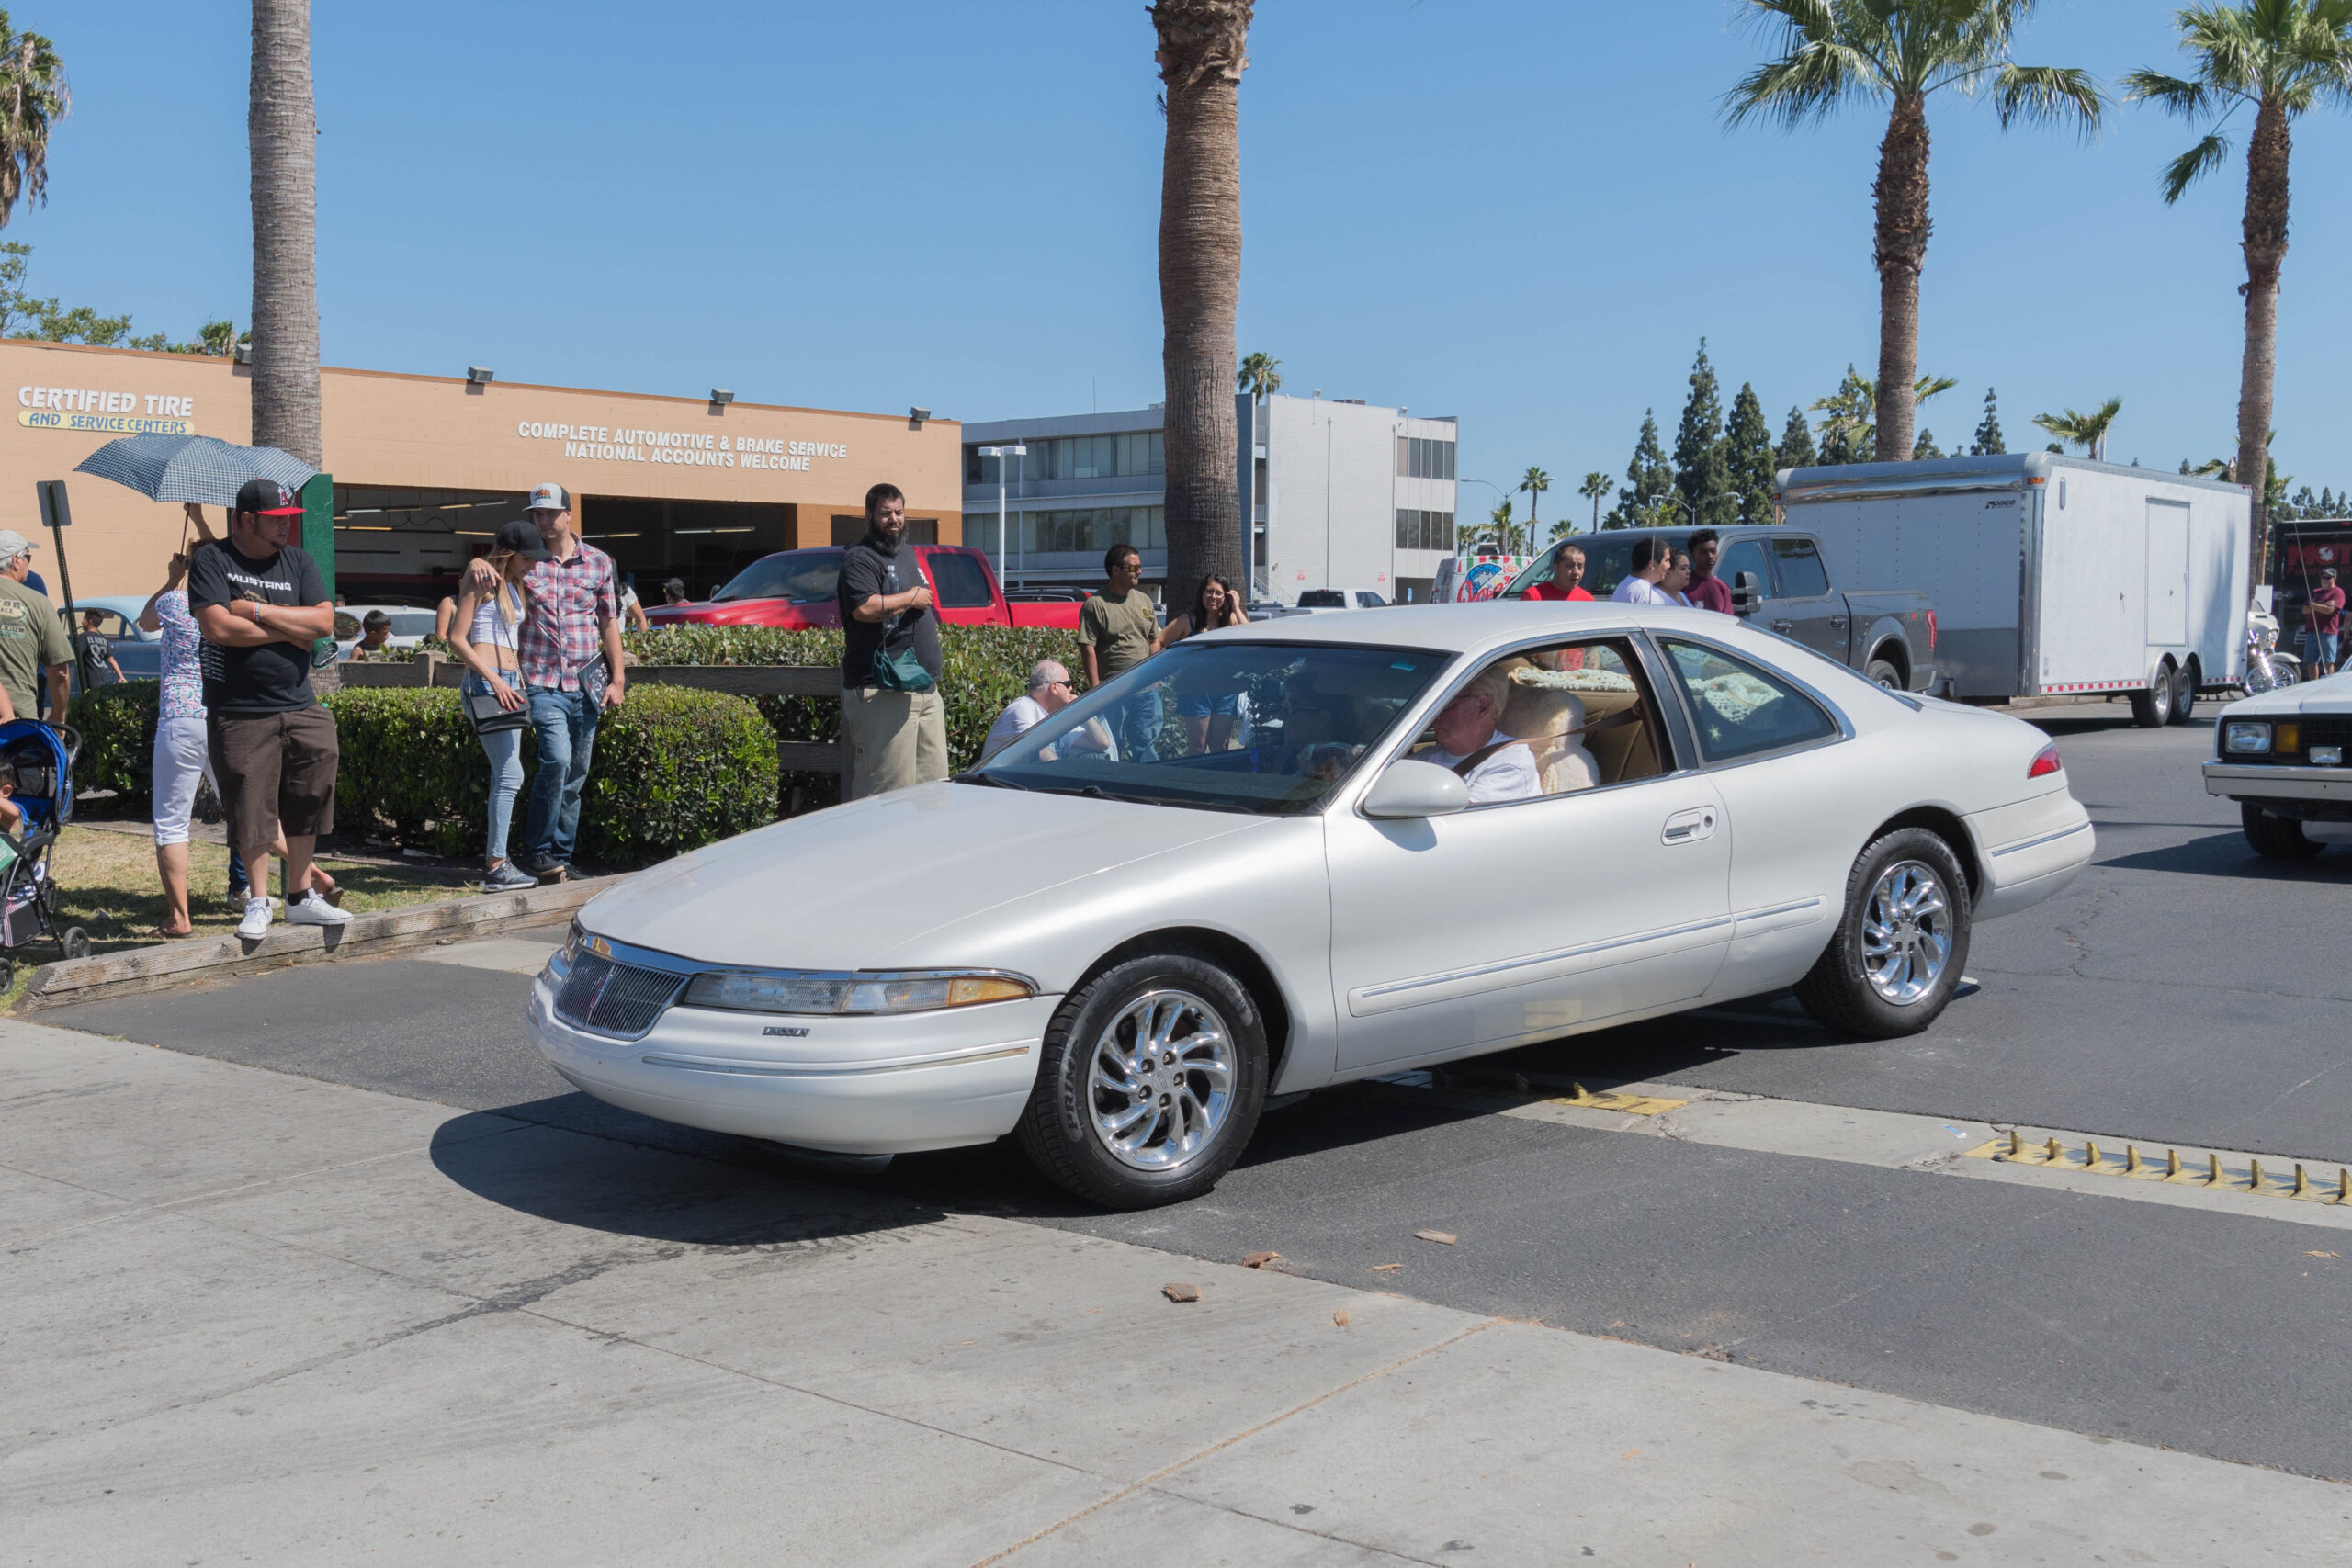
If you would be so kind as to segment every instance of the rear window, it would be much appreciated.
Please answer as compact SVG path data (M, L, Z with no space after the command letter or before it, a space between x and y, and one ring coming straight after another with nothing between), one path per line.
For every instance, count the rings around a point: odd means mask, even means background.
M423 637L431 635L435 631L435 615L430 611L390 612L390 635L396 637Z
M1713 647L1669 640L1665 644L1674 670L1686 691L1702 750L1709 762L1721 762L1806 743L1835 739L1839 734L1837 723L1823 708L1788 681Z
M1306 590L1300 593L1296 602L1300 606L1316 608L1326 607L1343 608L1348 604L1345 596L1341 590Z
M995 603L987 573L978 559L966 553L943 550L929 553L925 560L941 609L988 608Z
M838 549L810 549L785 552L764 558L744 570L712 596L713 602L778 598L799 604L825 601L833 597L844 551Z

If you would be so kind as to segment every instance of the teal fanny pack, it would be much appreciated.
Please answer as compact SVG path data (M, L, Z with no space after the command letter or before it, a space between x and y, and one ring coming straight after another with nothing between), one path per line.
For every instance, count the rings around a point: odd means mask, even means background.
M872 684L883 689L910 693L931 691L934 682L911 645L892 655L887 649L887 632L884 645L876 648L872 660Z

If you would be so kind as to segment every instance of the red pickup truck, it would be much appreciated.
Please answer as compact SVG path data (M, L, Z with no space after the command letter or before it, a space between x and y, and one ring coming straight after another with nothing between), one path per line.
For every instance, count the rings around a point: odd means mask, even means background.
M763 558L740 572L707 601L646 608L652 627L692 625L770 626L795 629L840 626L836 586L845 549L838 546L788 550ZM1008 603L984 551L964 546L909 545L944 624L1078 628L1080 604L1072 600Z

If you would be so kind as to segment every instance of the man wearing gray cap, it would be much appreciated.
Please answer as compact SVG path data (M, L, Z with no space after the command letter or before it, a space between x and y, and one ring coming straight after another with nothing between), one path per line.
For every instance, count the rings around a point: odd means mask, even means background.
M26 584L33 546L17 531L0 530L0 721L37 717L36 686L45 663L51 714L62 723L66 710L72 649L55 608L45 596Z

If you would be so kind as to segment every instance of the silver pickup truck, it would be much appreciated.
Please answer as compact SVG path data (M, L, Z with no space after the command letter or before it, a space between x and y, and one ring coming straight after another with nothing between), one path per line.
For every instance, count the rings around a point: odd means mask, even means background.
M1787 527L1735 525L1716 530L1723 548L1714 574L1730 588L1736 613L1753 626L1777 632L1894 690L1928 691L1934 677L1936 616L1928 592L1917 590L1846 591L1832 584L1815 536ZM1581 587L1598 599L1608 599L1630 570L1633 543L1646 536L1683 550L1694 530L1628 530L1571 535L1548 547L1514 578L1499 597L1515 598L1551 578L1557 551L1574 544L1587 556Z

